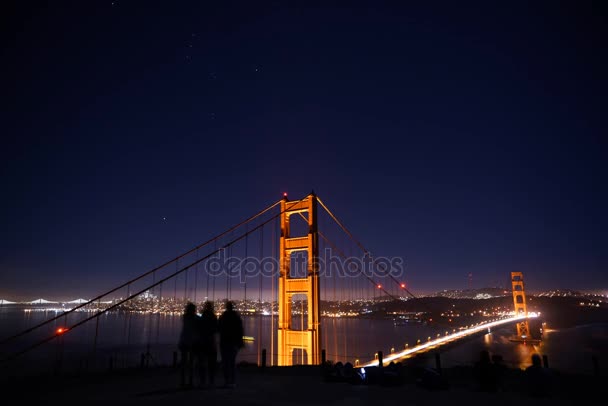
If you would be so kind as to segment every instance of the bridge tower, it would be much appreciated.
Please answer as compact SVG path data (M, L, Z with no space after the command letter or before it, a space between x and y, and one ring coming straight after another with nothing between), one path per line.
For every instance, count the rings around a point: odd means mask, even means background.
M511 272L512 291L514 303L514 308L516 316L524 315L528 317L524 287L523 274L522 272ZM517 323L517 335L516 339L521 340L531 339L528 321L527 319Z
M318 262L317 197L312 193L302 200L290 202L285 195L281 203L281 231L279 252L280 268L278 294L278 366L292 365L294 350L299 349L306 352L304 364L313 365L320 364L321 360L320 337L320 306ZM307 303L307 324L304 330L294 330L292 324L292 297L297 294L306 295ZM292 277L291 272L291 254L299 251L306 251L306 277ZM308 222L308 233L303 236L291 236L290 229L290 219L292 215L302 216Z

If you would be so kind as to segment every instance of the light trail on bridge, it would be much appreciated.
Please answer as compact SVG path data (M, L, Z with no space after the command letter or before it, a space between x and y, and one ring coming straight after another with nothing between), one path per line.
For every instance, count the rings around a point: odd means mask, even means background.
M473 326L464 330L435 339L398 352L391 353L382 359L382 364L384 365L393 361L408 357L415 354L420 353L432 348L446 344L455 340L463 338L495 327L528 319L537 317L539 315L530 311L528 315L516 316L498 320ZM375 359L366 363L357 366L361 367L379 366L379 360Z

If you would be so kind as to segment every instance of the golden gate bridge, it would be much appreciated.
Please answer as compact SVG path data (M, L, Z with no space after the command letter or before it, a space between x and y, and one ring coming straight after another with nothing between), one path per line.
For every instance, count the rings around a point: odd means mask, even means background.
M326 348L330 347L332 338L323 332L321 318L359 316L369 313L373 303L383 300L402 302L415 297L406 284L402 258L375 257L314 192L298 200L289 200L286 194L279 200L219 234L152 269L113 288L24 330L0 340L0 363L6 364L17 360L52 342L68 340L77 331L85 331L91 341L87 357L92 357L104 340L102 317L114 312L124 313L124 338L129 342L131 314L145 313L150 316L149 322L140 333L147 334L148 343L158 340L161 318L179 314L188 301L200 305L206 301L218 302L236 300L243 305L239 309L246 317L271 318L265 329L262 322L256 323L257 331L247 333L257 343L257 364L265 364L268 349L270 365L287 366L297 363L317 365L327 362ZM374 348L359 349L359 353L351 354L346 345L338 346L339 336L367 334L372 332L350 331L334 331L332 360L352 361L361 366L381 365L403 360L478 333L509 324L517 326L513 341L534 341L530 334L528 319L537 315L527 312L522 273L512 272L514 313L501 318L456 329L399 351L392 351L385 356ZM350 309L347 313L340 310L346 303ZM86 317L76 317L78 312L86 312ZM262 348L263 336L269 348Z

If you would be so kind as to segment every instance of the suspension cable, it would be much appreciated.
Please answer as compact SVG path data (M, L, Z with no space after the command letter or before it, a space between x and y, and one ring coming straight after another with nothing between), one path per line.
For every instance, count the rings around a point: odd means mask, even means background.
M275 272L277 271L274 267L274 261L273 264L273 275L270 279L271 286L270 307L271 320L270 327L270 348L271 346L270 353L271 351L270 360L270 365L274 367L274 339L275 335L274 322L274 308L275 286ZM279 226L278 223L280 218L276 218L274 226L274 232L271 232L271 254L272 258L276 258L277 253L276 248L276 243Z
M332 249L336 250L340 256L344 259L348 259L342 250L341 250L331 241L320 231L317 231L320 237L321 236L332 248ZM397 300L397 298L387 291L382 285L377 283L374 279L367 275L360 269L360 274L361 274L367 278L374 286L375 287L380 286L380 289L389 296L394 299Z
M214 241L216 241L230 232L255 219L272 209L281 203L281 200L278 201L245 220L244 220L225 231L197 246L171 260L167 261L161 265L154 268L137 277L134 278L106 292L95 297L87 302L84 302L70 309L59 315L44 321L23 331L8 337L0 341L0 346L12 340L35 330L38 328L58 319L64 315L75 311L92 303L149 275L156 271L161 269L170 264L205 246Z
M355 238L353 234L348 230L342 222L337 219L337 218L329 209L323 202L320 198L316 197L318 201L323 208L338 225L357 245L364 253L371 256L371 252L365 248L359 240ZM401 282L396 279L389 272L388 276L403 289L409 294L416 299L416 296L407 289Z
M209 258L221 250L231 247L234 244L278 217L290 208L304 199L300 199L292 202L289 207L275 215L248 231L222 246L221 248L210 253L192 263L157 281L143 289L113 304L105 309L99 311L93 315L78 322L67 328L63 335L75 328L116 308L124 303L169 280L186 271L201 262ZM4 358L0 359L0 364L9 361L37 347L58 337L57 333L45 338L23 349ZM67 311L56 317L27 330L28 331L17 334L2 342L1 344L9 340L22 335L30 331L51 321L65 316L76 309L72 309L71 311ZM95 300L99 299L106 295L99 295ZM150 271L153 272L162 267L162 266ZM128 282L122 286L130 285ZM276 207L276 203L270 207ZM118 289L117 288L109 292L110 293ZM259 215L253 216L258 217Z
M261 366L261 354L262 328L262 313L259 311L262 307L262 296L263 270L262 268L264 264L264 228L260 228L260 258L259 281L258 306L257 319L256 317L258 327L257 348L257 356L258 366Z
M244 301L246 304L247 298L247 275L248 255L248 239L246 236L245 241L245 261L243 266L244 276L243 274L244 288ZM246 232L247 230L248 226L246 224Z

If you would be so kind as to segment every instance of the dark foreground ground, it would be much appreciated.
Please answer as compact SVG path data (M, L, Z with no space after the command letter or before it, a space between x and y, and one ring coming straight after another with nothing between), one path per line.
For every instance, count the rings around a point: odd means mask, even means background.
M522 370L507 370L500 381L500 389L495 392L484 392L479 390L479 383L471 367L444 369L440 377L431 370L415 370L403 367L399 374L385 375L376 369L367 369L368 382L356 384L329 373L320 367L272 367L263 369L255 366L240 366L238 372L238 384L236 388L224 388L220 377L216 387L203 389L196 385L190 389L180 387L179 369L166 367L120 370L102 373L71 376L16 378L5 379L1 382L4 399L13 399L12 404L28 405L33 404L122 405L196 405L405 405L512 405L516 404L533 405L571 405L577 403L588 405L605 405L608 383L605 376L569 375L552 371L550 386L547 395L539 397L528 394Z

